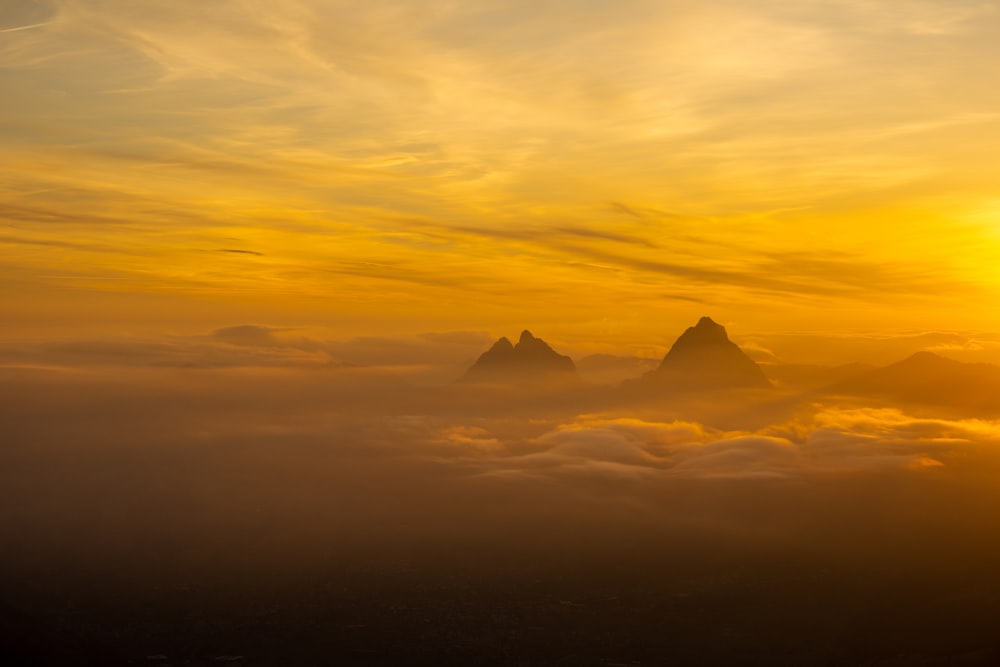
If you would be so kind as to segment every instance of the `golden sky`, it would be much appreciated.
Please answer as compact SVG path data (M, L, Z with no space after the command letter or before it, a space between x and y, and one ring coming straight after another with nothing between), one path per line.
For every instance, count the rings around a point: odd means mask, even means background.
M716 1L330 0L147 0L0 0L0 265L5 329L12 334L156 329L184 333L241 323L322 327L340 336L470 330L515 334L525 326L551 338L638 344L669 339L705 313L739 331L1000 330L1000 2L963 0Z

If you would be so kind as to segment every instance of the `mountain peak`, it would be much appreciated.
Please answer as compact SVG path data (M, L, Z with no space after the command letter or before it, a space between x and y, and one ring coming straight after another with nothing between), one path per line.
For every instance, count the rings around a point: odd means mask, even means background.
M500 338L469 368L464 377L465 380L534 378L542 376L576 377L576 367L570 357L557 353L543 340L532 335L529 330L523 330L515 346L505 337Z
M729 339L725 327L706 316L700 318L696 325L688 328L674 343L658 368L646 375L647 379L678 389L720 389L744 387L766 387L770 384L757 364Z
M943 362L960 363L928 350L919 350L900 362L896 363L941 363Z
M507 350L513 351L514 346L507 337L501 337L491 346L490 351L494 351Z
M716 344L730 342L725 327L717 323L708 316L701 317L696 325L688 328L676 342L675 347L679 344L683 346L686 344Z

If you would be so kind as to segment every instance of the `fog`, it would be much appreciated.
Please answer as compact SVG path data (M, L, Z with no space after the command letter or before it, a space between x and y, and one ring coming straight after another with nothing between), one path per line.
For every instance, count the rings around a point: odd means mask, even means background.
M202 591L186 603L203 610L237 589L251 608L266 607L281 590L298 620L316 595L334 607L367 585L382 592L362 595L378 610L423 595L423 613L440 625L458 590L482 606L466 610L470 618L513 611L492 597L503 581L515 597L528 586L573 603L601 592L614 600L641 593L653 601L693 595L708 618L696 626L705 636L687 649L709 664L742 664L713 640L720 631L751 588L755 605L775 605L794 637L841 627L811 649L792 650L779 628L749 630L766 655L787 655L790 664L865 664L903 652L897 642L920 641L928 624L948 629L934 646L913 648L914 663L968 653L985 665L996 642L974 629L1000 607L1000 580L992 566L1000 552L995 481L1000 473L1000 423L928 408L769 390L636 398L609 386L476 387L423 381L406 366L276 365L269 345L260 363L179 365L109 363L104 349L98 363L76 363L8 365L0 371L0 413L5 434L0 463L0 532L4 587L20 607L49 619L52 605L73 607L98 620L94 599L155 609L177 589ZM223 649L197 649L180 623L167 640L132 628L122 650L107 623L93 619L91 635L131 659L164 652L181 664L212 664ZM376 654L353 655L358 664L392 664L414 648L449 641L416 639L382 634ZM461 659L518 665L510 655L479 647ZM649 661L671 653L630 653L604 634L606 647ZM538 623L556 636L572 622L549 618ZM643 646L651 616L640 619L631 642ZM887 605L889 618L857 624L878 605ZM545 664L559 657L539 650L523 664ZM314 664L287 656L270 663L258 653L259 664ZM603 664L587 652L568 664ZM253 655L252 640L230 650ZM185 663L166 647L182 645ZM920 622L901 621L919 608ZM425 664L448 663L439 653Z

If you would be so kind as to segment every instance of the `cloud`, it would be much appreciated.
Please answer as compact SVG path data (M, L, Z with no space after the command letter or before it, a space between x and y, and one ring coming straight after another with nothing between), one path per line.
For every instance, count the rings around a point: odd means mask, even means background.
M803 419L768 426L756 432L726 432L694 422L657 422L631 418L586 417L559 426L531 440L531 453L506 456L486 429L477 432L492 443L490 450L476 449L476 455L502 452L489 462L489 474L547 476L556 479L569 478L583 470L600 469L604 475L652 476L665 481L680 478L705 479L814 479L829 475L855 474L883 470L919 470L943 466L956 447L985 442L1000 442L1000 424L991 421L914 418L897 409L854 409L824 408Z
M307 338L288 335L287 330L251 325L242 325L220 329L207 336L115 337L43 342L10 342L0 345L0 364L7 366L32 366L61 367L69 369L174 367L179 368L235 368L239 367L306 368L336 368L344 365L329 354L322 344Z
M823 409L816 415L815 422L818 428L854 433L867 437L877 438L882 442L911 442L915 440L938 442L973 442L985 438L1000 439L1000 423L991 420L973 419L961 419L919 418L910 416L896 408L859 408L855 409Z
M927 563L932 545L948 544L950 554L981 547L995 528L995 512L983 506L1000 471L998 423L912 415L903 410L798 405L793 416L776 416L765 426L754 426L762 411L753 405L732 404L725 428L711 418L661 419L665 405L642 409L619 404L607 412L583 414L546 396L473 395L466 390L417 386L379 368L344 368L328 373L262 363L296 353L294 331L246 324L202 339L219 358L258 359L254 363L177 365L178 350L159 350L169 365L79 364L54 370L0 368L0 409L6 445L0 453L0 534L20 536L4 554L5 562L59 562L63 559L119 566L188 558L207 567L278 557L283 564L329 562L351 554L461 553L481 543L500 561L517 553L555 553L574 562L603 549L621 559L638 553L655 561L699 543L738 559L758 548L781 554L816 553L889 565L904 555ZM49 364L110 353L89 348L46 352ZM263 542L282 545L277 557Z
M712 477L785 477L791 469L800 467L798 460L798 452L792 444L782 439L748 435L730 438L708 443L697 448L683 453L674 469L684 474L691 473Z
M464 455L471 451L476 454L496 454L506 449L500 440L490 434L488 430L478 426L456 425L447 427L439 434L438 442L453 450L451 453L460 452Z
M900 32L920 36L940 36L960 34L976 30L976 22L996 14L996 8L990 4L971 0L965 0L944 5L924 0L913 2L873 2L869 0L855 0L844 4L848 14L853 14L866 29L878 33Z
M279 347L283 343L274 335L284 330L256 325L238 325L218 329L212 332L211 337L233 344L268 347Z
M922 331L837 333L812 331L751 334L739 343L745 348L754 349L759 347L774 353L784 363L842 364L859 362L883 366L899 361L917 352L925 350L938 351L944 356L967 362L1000 363L1000 343L992 333L977 331Z
M326 369L364 366L391 372L433 385L447 384L457 378L475 358L495 340L496 336L483 332L456 331L428 332L410 336L362 337L339 340L329 340L306 336L300 328L241 324L216 329L205 335L108 336L50 341L13 340L0 344L0 364L10 367L117 368L166 367L191 368L225 368Z
M48 25L48 21L44 23L39 23L27 25L18 26L10 28L6 28L0 29L0 33L8 33L20 31L33 29L41 27Z
M479 347L491 345L495 338L488 333L483 331L454 331L452 332L425 332L418 335L421 338L450 345L458 345Z
M544 291L582 322L599 306L626 320L626 303L653 303L666 277L678 301L720 303L755 314L763 303L806 305L829 299L882 305L919 295L983 297L990 290L976 273L940 259L986 246L973 229L939 221L933 211L952 211L951 196L973 209L992 188L977 175L988 173L967 133L988 133L990 100L972 82L988 57L989 30L981 4L826 3L660 3L632 0L614 9L559 2L542 9L518 2L363 5L299 0L276 7L226 0L206 6L184 2L143 6L117 0L89 4L67 0L12 13L10 28L50 21L44 28L8 33L1 46L8 94L0 130L7 143L1 215L29 228L38 253L11 253L6 269L34 280L76 286L81 274L106 291L125 279L148 293L164 282L185 293L290 294L299 312L311 312L310 297L321 294L355 318L377 321L352 295L382 289L391 305L447 303L451 314L471 313L487 294L505 316L525 308L510 294ZM871 242L873 210L908 220L905 244ZM193 246L245 255L265 247L266 257L221 271L190 251ZM883 58L887 30L913 24L936 28L892 33L894 58ZM803 228L834 242L826 254L810 249ZM86 251L90 246L109 248L123 257L111 263ZM901 202L921 201L919 220L899 209ZM941 53L925 47L929 32L938 35ZM470 316L457 327L481 326Z

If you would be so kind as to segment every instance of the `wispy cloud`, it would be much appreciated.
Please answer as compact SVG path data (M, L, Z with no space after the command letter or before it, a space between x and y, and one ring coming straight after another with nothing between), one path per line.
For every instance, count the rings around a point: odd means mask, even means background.
M232 277L183 257L190 247L240 249L219 237L239 237L249 247L266 247L256 284L293 293L325 292L352 308L352 289L370 289L367 279L408 286L426 302L449 303L449 313L474 313L481 292L546 291L577 311L563 318L585 322L601 302L619 321L633 317L624 303L648 304L662 291L756 315L767 307L835 299L872 309L930 294L980 302L995 287L989 271L988 224L966 221L995 190L989 156L975 148L997 128L994 93L977 85L995 42L988 3L779 3L658 3L630 0L613 8L557 2L540 9L519 3L352 5L296 0L275 8L227 0L207 6L183 2L146 7L116 0L99 4L62 0L4 26L2 81L8 102L0 112L0 136L10 148L0 169L2 220L38 230L45 224L75 222L87 238L37 240L147 249L168 260L142 268L150 278L188 282L189 289L240 290L256 280L250 273ZM50 268L71 258L40 253L15 262L22 277L52 275ZM74 258L83 273L109 272L107 265L85 256ZM941 298L933 310L971 315ZM105 224L121 225L112 244L100 231ZM463 283L474 287L465 298L451 290ZM911 323L925 311L907 304ZM818 306L799 319L823 314Z
M226 248L218 250L219 252L237 254L242 254L256 256L264 256L264 253L261 252L243 249L235 249Z
M16 32L20 31L33 29L45 26L49 24L47 21L42 23L38 23L8 28L0 29L0 33L7 33Z

